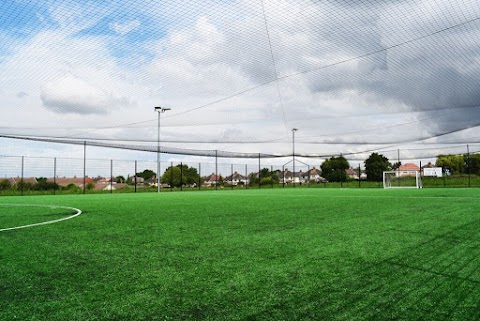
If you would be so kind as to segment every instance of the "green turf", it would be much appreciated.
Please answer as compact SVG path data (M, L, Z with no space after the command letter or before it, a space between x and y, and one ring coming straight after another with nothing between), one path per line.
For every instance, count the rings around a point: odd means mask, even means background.
M27 206L19 204L13 204L5 203L0 201L0 230L3 229L34 224L56 220L71 216L77 213L75 210L71 209L61 208L46 206Z
M85 213L73 219L54 224L0 233L0 320L402 320L478 320L480 316L480 199L478 189L439 189L425 190L333 189L295 189L253 190L195 193L133 194L14 197L1 197L0 203L65 205L82 209ZM0 215L0 229L4 226L5 215ZM16 208L9 213L26 216ZM1 206L0 211L5 212L7 207Z

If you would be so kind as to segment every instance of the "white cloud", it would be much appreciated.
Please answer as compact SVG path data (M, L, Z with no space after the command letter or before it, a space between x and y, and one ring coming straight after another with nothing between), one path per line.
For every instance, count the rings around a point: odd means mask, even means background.
M264 2L269 31L268 37L260 2L242 1L225 4L202 3L182 4L184 11L178 11L178 3L163 3L156 7L142 6L142 15L152 14L151 19L168 21L162 30L143 43L123 44L123 65L117 63L118 52L112 52L108 45L139 28L155 31L146 21L137 19L110 23L108 27L118 34L111 36L88 35L78 36L78 32L109 16L110 11L104 8L91 17L92 6L73 10L58 5L52 13L61 28L42 30L16 49L0 66L3 79L0 94L4 110L13 111L10 121L27 122L28 116L52 124L73 125L87 129L151 120L146 123L113 131L95 130L87 135L112 138L142 138L155 136L156 122L153 106L166 105L173 109L163 118L165 140L178 141L166 145L178 147L179 141L196 139L212 143L187 145L199 149L225 149L249 152L290 152L291 127L298 127L298 152L321 153L358 148L347 145L320 146L305 143L312 140L345 142L380 141L419 137L465 126L475 119L476 113L468 110L414 123L426 117L425 110L480 103L477 87L480 56L477 49L478 29L470 27L461 28L337 65L339 61L346 60L424 35L480 13L471 0L450 8L433 1L368 4L364 2ZM278 138L282 144L219 144L234 141L268 140ZM129 45L142 48L142 61L129 52ZM275 83L275 70L280 77L290 76ZM184 114L188 110L202 106L206 107ZM270 44L276 65L274 69ZM18 102L23 91L21 107Z
M62 113L85 114L106 114L113 110L131 105L128 98L115 96L98 87L93 86L86 81L72 75L67 75L53 81L49 82L42 87L40 96L44 106L55 112Z
M141 23L139 20L132 20L122 23L117 22L111 23L109 25L110 29L123 36L140 27Z

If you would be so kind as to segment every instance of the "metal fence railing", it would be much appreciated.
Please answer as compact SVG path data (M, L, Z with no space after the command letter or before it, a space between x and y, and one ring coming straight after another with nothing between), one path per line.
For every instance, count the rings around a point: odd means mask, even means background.
M0 156L0 195L51 194L141 192L158 192L156 172L158 163L154 160L129 160L53 157ZM284 160L283 164L270 164L268 160L258 159L258 163L241 164L215 159L210 162L180 162L162 161L160 165L161 181L160 190L164 192L171 191L191 191L266 188L293 188L297 187L308 188L383 188L382 182L372 182L358 178L358 173L362 171L360 164L352 171L357 171L357 178L349 177L345 182L328 182L320 176L320 164L309 164L297 159L294 165L292 160ZM463 174L455 175L443 175L443 177L422 177L424 187L480 187L480 177L469 172L468 166ZM418 166L422 165L420 160Z

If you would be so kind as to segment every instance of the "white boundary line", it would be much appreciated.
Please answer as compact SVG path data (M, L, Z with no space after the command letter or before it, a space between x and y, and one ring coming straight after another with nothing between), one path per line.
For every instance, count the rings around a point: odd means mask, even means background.
M26 225L8 228L6 228L0 229L0 232L25 228L28 228L43 225L51 224L67 220L78 216L82 214L81 210L76 208L64 206L45 205L23 204L18 204L0 203L0 206L21 207L47 207L53 209L57 208L70 209L76 211L76 214L64 218L43 222Z

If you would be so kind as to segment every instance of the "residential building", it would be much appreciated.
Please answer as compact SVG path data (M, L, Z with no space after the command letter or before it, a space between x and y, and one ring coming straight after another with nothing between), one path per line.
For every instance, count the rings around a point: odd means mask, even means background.
M234 174L225 177L224 181L228 183L230 185L236 186L240 183L242 183L245 185L249 184L249 181L247 177L242 175L237 172L232 173Z

